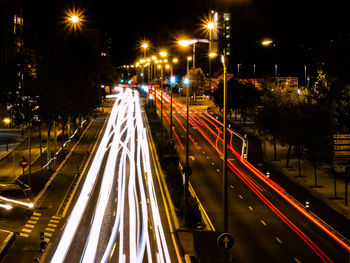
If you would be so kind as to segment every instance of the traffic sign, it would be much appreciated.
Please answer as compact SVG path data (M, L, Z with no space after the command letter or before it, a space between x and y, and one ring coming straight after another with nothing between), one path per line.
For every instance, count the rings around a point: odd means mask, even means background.
M23 157L19 164L23 169L27 167L28 165L28 161Z
M334 134L333 137L335 139L350 139L350 134Z
M168 145L169 147L173 147L175 143L176 142L172 139L169 139L168 141Z
M220 235L217 240L217 244L219 248L224 250L227 251L233 248L234 240L231 234L229 233L224 233Z

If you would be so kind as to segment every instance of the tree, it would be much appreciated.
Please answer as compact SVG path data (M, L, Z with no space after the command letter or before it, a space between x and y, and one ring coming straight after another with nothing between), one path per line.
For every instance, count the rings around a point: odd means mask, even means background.
M195 103L196 97L199 93L200 88L204 86L204 82L205 76L201 68L193 68L189 70L190 86L190 94L192 94Z

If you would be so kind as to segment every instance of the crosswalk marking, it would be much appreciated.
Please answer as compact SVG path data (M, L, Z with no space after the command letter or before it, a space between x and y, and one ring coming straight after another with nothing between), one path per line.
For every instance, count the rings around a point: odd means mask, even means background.
M56 228L57 226L58 225L49 223L48 225L49 227L53 227Z
M29 235L30 234L20 233L20 236L24 237L28 237Z
M41 216L43 214L35 212L32 214L35 216Z
M30 219L33 220L39 220L39 217L31 216Z
M44 232L44 235L48 237L52 237L52 233Z
M32 229L28 229L24 228L21 230L21 232L30 233L32 232Z
M47 228L49 227L45 228L45 231L54 232L55 232L55 229L51 228Z
M27 225L26 223L25 228L34 228L34 225L28 224Z
M53 223L58 224L59 222L59 220L55 220L51 219L50 222L51 223Z
M38 222L33 220L28 220L27 223L32 224L36 224Z
M58 220L62 218L57 216L52 216L53 219L58 219Z

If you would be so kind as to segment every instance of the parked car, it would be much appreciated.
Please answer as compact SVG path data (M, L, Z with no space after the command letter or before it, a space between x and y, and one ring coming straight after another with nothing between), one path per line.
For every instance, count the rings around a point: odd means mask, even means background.
M6 215L24 213L27 215L31 215L33 211L34 207L33 203L27 195L25 191L19 185L15 184L0 184L0 215Z

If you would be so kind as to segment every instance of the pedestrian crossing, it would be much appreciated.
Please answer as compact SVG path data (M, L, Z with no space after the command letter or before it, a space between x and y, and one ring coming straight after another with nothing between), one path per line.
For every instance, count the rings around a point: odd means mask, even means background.
M34 212L33 214L26 223L24 227L21 230L19 234L22 237L28 238L37 225L38 222L42 216L42 214L37 212ZM44 235L46 243L47 241L48 243L53 236L53 235L56 230L57 227L60 222L61 217L59 216L52 216L46 226L44 230Z
M31 232L32 232L40 218L42 214L40 213L34 212L33 214L22 229L19 234L23 237L28 237Z

